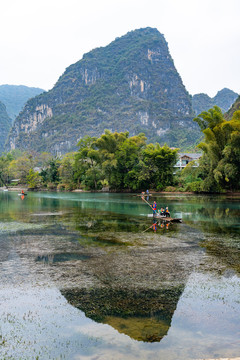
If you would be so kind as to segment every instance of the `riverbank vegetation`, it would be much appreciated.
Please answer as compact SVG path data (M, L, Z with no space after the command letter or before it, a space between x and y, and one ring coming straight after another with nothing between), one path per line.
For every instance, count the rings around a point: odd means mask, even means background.
M203 154L199 162L199 166L195 167L194 163L190 163L181 173L181 180L185 185L186 189L197 192L221 192L225 190L231 191L240 190L240 111L235 111L230 121L226 120L220 109L216 106L207 112L203 112L193 120L198 123L198 124L203 134L203 138L198 147L203 153Z
M206 192L221 192L225 190L232 191L240 190L240 111L235 112L231 120L226 120L219 107L214 108L200 114L194 121L198 123L203 135L201 143L197 147L198 151L202 151L202 155L198 163L190 162L180 173L175 166L178 159L178 149L172 149L165 145L147 143L147 139L143 133L130 137L128 132L112 132L108 130L98 138L86 136L78 142L78 151L66 154L61 157L55 157L48 153L31 153L16 151L3 154L0 158L0 186L13 186L17 184L27 185L29 189L63 190L70 191L76 189L88 190L123 191L141 191L149 188L155 191L183 191Z
M67 154L60 158L53 157L49 154L45 153L40 154L32 154L14 152L2 155L0 159L0 179L3 186L16 183L27 184L29 188L40 188L64 190L72 190L78 188L85 190L100 190L104 188L114 191L135 191L146 188L152 188L158 191L163 190L166 186L170 186L174 181L174 165L177 159L177 149L170 149L167 145L161 146L158 144L146 144L146 136L142 134L130 137L128 132L113 133L106 129L104 134L98 138L87 136L80 140L78 144L79 149L77 152Z

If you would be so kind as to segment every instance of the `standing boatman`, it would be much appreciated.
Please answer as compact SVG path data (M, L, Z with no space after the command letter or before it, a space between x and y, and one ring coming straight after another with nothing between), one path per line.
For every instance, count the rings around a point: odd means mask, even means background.
M151 206L153 211L153 215L156 214L157 210L157 204L155 200L152 206L151 204Z

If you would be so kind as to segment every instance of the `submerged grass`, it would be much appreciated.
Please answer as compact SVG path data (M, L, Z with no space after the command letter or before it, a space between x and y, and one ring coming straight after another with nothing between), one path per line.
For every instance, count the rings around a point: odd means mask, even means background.
M35 229L39 229L44 227L47 225L43 224L30 223L18 222L15 221L11 222L0 222L0 234L3 233L9 233L16 232L24 230Z

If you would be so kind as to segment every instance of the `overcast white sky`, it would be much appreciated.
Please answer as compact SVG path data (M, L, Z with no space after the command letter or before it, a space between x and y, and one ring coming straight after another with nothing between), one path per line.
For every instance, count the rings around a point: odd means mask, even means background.
M189 93L193 94L203 92L213 97L222 88L227 87L240 94L240 73L239 69L240 61L240 0L0 0L0 84L24 85L42 88L46 90L51 89L68 66L81 59L83 54L97 47L105 46L118 37L124 35L129 31L145 27L154 27L164 34L176 67Z

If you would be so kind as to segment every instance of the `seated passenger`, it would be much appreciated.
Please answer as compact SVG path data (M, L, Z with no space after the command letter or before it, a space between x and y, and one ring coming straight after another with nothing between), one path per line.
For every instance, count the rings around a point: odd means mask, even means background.
M164 209L162 208L159 210L158 211L159 215L163 216L164 214Z
M170 213L168 209L168 208L167 206L164 212L164 213L166 217L170 217Z

